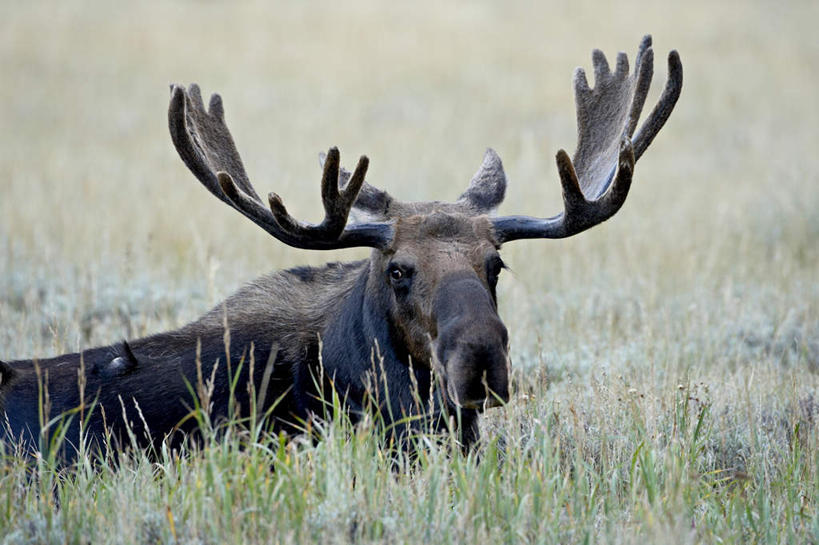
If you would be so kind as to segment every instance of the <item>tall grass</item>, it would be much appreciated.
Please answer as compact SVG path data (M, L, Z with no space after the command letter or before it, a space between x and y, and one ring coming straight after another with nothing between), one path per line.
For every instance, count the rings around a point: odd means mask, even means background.
M340 413L320 427L321 440L285 440L233 423L183 452L131 450L117 457L82 457L73 468L60 467L47 455L28 460L6 445L0 457L0 543L199 542L655 542L819 542L817 429L819 377L819 141L817 4L619 2L380 5L371 3L233 4L178 2L114 5L91 0L80 3L5 3L0 24L0 292L0 359L45 356L172 328L194 318L255 275L275 268L366 256L365 250L309 254L279 245L201 189L175 155L164 123L168 82L196 82L224 97L228 120L256 188L281 193L294 215L311 221L318 217L318 152L337 144L347 165L363 152L372 158L368 179L402 199L453 199L463 190L487 145L499 150L512 185L500 213L555 214L561 203L552 157L558 147L572 149L575 137L570 77L575 65L590 66L590 48L633 53L642 33L654 33L656 79L665 77L664 52L679 48L686 74L682 97L668 124L637 166L629 201L612 221L568 241L520 241L502 249L508 270L499 283L500 312L511 333L514 393L508 407L488 412L481 422L483 440L470 455L456 454L447 440L425 440L411 463L384 450L377 421L351 426Z
M453 436L421 436L410 451L389 450L381 440L384 428L371 418L353 427L335 396L330 420L316 422L312 435L290 440L266 432L263 421L221 423L214 428L202 417L203 440L173 450L164 445L152 452L132 447L119 454L89 452L68 468L51 455L28 459L10 450L2 453L3 526L5 543L192 542L459 542L468 540L514 542L662 541L797 542L813 540L819 521L813 507L817 478L816 440L813 399L775 416L748 405L744 414L720 414L701 386L682 383L656 401L667 406L653 419L646 396L616 379L594 384L595 400L609 413L602 418L587 414L580 403L562 409L556 400L531 400L528 393L501 419L492 419L480 448L461 456Z

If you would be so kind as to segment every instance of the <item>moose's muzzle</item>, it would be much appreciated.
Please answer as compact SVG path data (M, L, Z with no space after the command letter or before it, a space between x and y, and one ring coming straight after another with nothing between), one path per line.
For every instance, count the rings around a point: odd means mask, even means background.
M435 300L438 336L433 344L438 365L443 374L449 400L457 406L469 409L481 409L498 406L509 400L509 383L508 333L497 312L495 303L487 287L473 274L459 273L444 278L439 285Z

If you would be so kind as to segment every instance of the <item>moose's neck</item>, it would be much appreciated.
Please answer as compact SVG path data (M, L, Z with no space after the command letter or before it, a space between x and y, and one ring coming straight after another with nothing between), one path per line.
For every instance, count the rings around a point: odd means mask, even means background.
M427 362L412 361L400 336L391 325L388 312L390 292L368 288L369 270L362 270L352 290L340 305L339 310L325 329L321 353L323 370L326 376L331 379L339 396L346 400L353 413L364 410L368 404L379 406L386 421L394 421L404 414L417 414L430 410L429 404L432 375Z

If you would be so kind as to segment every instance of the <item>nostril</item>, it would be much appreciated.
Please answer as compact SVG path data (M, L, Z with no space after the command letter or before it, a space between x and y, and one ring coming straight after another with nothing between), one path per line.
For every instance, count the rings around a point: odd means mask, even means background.
M476 367L481 372L486 372L503 367L505 368L507 359L506 348L504 344L492 343L494 344L473 345L467 354Z

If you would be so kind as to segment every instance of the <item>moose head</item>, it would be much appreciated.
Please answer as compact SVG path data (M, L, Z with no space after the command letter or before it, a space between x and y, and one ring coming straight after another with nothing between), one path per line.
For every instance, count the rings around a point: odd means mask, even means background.
M650 35L641 41L632 72L626 54L620 52L613 72L601 50L593 51L595 86L591 88L581 67L574 74L578 132L577 148L572 158L562 149L555 157L563 191L564 212L549 218L491 215L504 199L507 181L500 157L490 148L465 192L454 202L401 202L364 181L369 160L362 156L352 174L340 166L337 148L320 157L323 168L321 192L325 218L315 226L290 217L279 195L270 192L266 207L252 186L225 123L221 96L214 94L206 111L197 85L173 88L169 116L171 135L181 158L207 189L279 240L296 248L325 250L361 246L374 248L366 271L368 294L381 305L397 350L417 364L435 369L445 384L450 403L474 410L508 401L508 333L497 312L496 285L504 264L498 253L502 244L520 239L570 237L600 223L617 213L627 197L635 164L667 120L679 96L682 82L682 67L676 50L668 54L669 78L658 104L635 134L653 74L653 54ZM349 222L350 211L366 218L366 222Z

